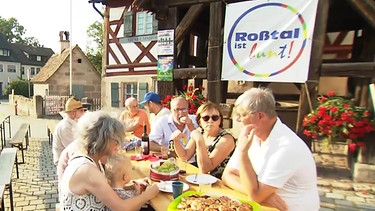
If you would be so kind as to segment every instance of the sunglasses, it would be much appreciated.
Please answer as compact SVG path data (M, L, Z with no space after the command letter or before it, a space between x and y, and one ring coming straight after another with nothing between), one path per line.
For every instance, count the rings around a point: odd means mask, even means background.
M209 115L205 116L200 117L206 122L208 122L210 118L214 121L216 121L221 117L218 115L207 116Z

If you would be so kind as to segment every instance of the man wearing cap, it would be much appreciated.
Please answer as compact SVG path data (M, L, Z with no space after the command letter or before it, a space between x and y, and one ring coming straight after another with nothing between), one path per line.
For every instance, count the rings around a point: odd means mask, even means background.
M83 106L81 102L74 98L69 98L66 103L64 113L66 114L64 118L58 123L54 131L53 136L53 145L52 149L53 157L54 164L57 165L61 153L68 145L74 141L74 129L79 118L83 115L85 111Z
M152 128L155 124L162 116L167 115L171 113L169 109L165 107L162 106L160 96L156 93L152 92L148 92L144 97L144 100L140 102L140 104L144 104L145 108L147 109L150 114L150 124Z

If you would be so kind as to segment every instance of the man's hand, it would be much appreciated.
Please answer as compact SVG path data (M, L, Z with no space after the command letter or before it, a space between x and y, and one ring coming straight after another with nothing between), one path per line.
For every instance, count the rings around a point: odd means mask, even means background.
M285 202L275 193L274 193L268 197L264 200L262 204L276 208L280 210L281 211L285 211L287 210L287 206Z
M237 147L239 151L240 152L247 153L251 145L254 138L254 130L255 132L254 126L250 125L248 125L242 128L238 138L238 143Z
M186 138L184 134L179 130L177 130L173 132L170 137L170 140L178 141L180 139Z

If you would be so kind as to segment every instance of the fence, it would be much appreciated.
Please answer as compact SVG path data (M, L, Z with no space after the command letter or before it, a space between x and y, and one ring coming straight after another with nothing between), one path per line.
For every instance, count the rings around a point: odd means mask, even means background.
M68 99L70 96L51 95L49 96L45 96L44 100L43 98L44 115L55 115L64 110L65 104ZM101 109L101 99L99 98L82 98L82 103L84 103L84 105L89 105L88 109L92 111L99 110Z

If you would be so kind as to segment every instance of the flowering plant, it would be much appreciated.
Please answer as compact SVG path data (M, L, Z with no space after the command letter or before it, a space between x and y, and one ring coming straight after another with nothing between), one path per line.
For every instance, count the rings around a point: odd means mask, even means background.
M180 93L182 95L181 96L185 97L188 102L189 106L188 113L191 114L195 114L197 110L200 105L206 102L206 97L203 96L202 92L204 89L204 87L200 86L199 88L195 88L194 90L194 86L191 83L189 86L185 85L184 84L183 89L184 91ZM163 101L162 102L164 107L166 107L170 109L171 105L170 104L172 99L178 96L175 96L167 95Z
M358 139L364 136L368 133L374 130L374 119L370 116L370 112L363 107L355 106L354 100L345 99L335 95L335 92L331 91L325 96L318 97L318 104L317 108L305 116L303 120L304 134L314 139L324 139L329 140L328 144L332 143L332 141L342 139L351 139L354 146L364 146L364 142L359 142ZM353 151L353 145L352 146L351 145Z

